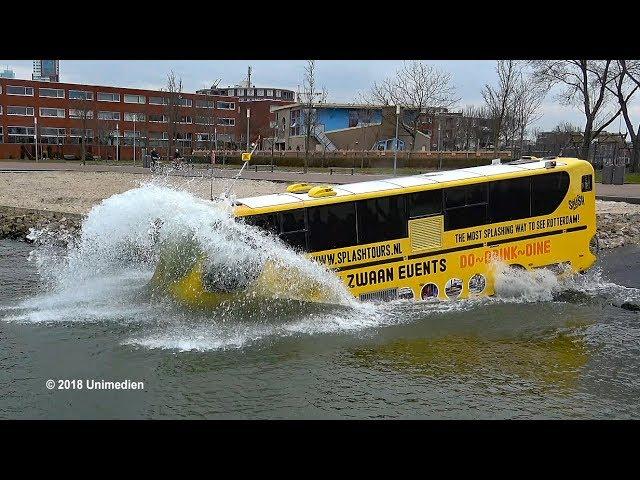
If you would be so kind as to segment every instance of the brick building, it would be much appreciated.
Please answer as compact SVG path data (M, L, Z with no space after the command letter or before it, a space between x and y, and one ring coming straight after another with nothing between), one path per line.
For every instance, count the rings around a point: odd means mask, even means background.
M231 96L237 98L239 103L238 134L237 139L241 145L246 143L247 117L247 108L249 111L249 120L250 140L254 141L260 135L260 148L270 148L275 134L276 116L272 109L282 106L291 104L295 102L295 95L293 90L271 87L257 87L248 80L237 85L224 88L212 86L211 88L199 90L195 93L213 96Z
M49 158L78 157L83 140L88 154L105 158L132 159L134 141L138 158L143 148L155 148L164 156L169 155L169 134L174 131L175 145L185 155L195 150L210 148L216 133L219 147L235 148L239 139L239 126L240 106L238 97L225 95L210 96L197 93L181 93L175 108L170 112L170 96L167 92L139 89L0 78L0 159L34 158L36 127L40 154Z

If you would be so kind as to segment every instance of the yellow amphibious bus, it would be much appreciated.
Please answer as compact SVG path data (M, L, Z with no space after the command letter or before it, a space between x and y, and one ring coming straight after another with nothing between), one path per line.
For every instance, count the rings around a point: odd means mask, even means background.
M494 294L493 273L494 260L528 269L543 267L568 267L575 272L583 272L594 264L597 252L595 198L593 187L593 168L589 162L571 158L539 159L534 158L484 166L333 186L293 185L282 193L239 199L233 210L238 219L276 234L287 244L325 265L339 276L353 295L361 300L428 299L452 299Z

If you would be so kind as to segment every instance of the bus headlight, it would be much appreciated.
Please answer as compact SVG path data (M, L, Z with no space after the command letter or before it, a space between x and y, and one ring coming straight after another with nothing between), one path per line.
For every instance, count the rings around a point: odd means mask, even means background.
M594 235L591 239L589 245L590 252L595 256L599 253L599 241L597 235Z

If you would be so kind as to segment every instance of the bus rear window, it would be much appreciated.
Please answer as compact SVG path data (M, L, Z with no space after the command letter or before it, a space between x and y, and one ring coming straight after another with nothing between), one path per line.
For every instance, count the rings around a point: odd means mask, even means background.
M309 247L312 252L352 246L357 244L356 219L356 210L354 202L347 202L308 208L309 238Z
M536 216L547 215L556 210L566 195L569 187L570 178L567 172L555 172L554 173L538 175L531 177L531 215Z

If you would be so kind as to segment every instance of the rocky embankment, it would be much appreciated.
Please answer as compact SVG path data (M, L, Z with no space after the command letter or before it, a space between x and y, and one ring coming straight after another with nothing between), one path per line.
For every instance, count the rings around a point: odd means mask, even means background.
M609 249L631 244L640 244L640 205L619 202L597 201L597 223L599 244L601 249Z
M38 231L45 231L52 236L62 239L72 238L78 234L81 228L82 220L83 216L78 214L55 212L43 210L21 208L5 206L0 206L0 238L6 238L26 241L30 241L32 237L29 236L31 229Z
M46 232L47 236L65 242L80 232L83 216L75 213L68 213L4 206L0 206L0 238L7 238L25 241L31 241L34 237L30 235L31 229L41 232ZM626 203L597 201L597 221L599 242L602 249L609 249L630 244L640 244L640 206Z

